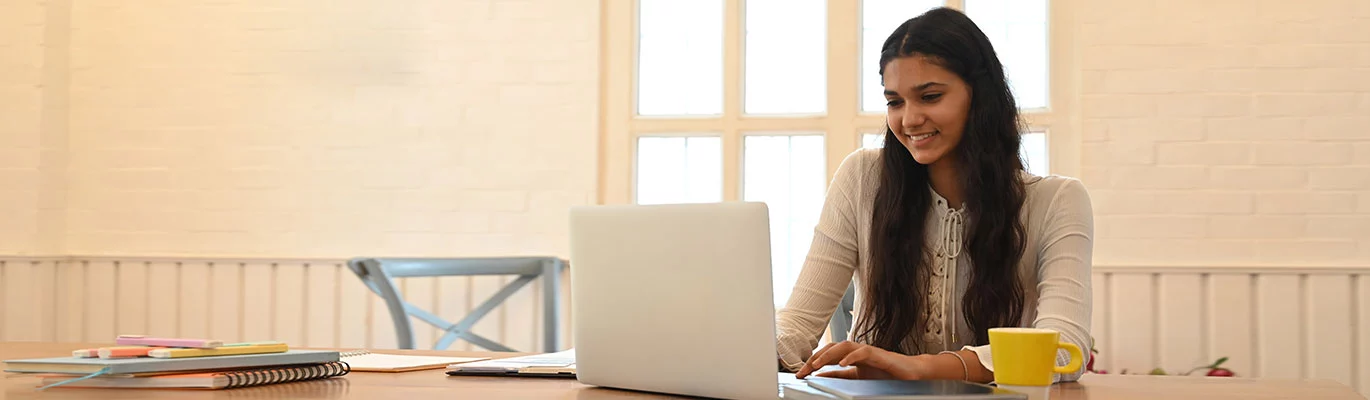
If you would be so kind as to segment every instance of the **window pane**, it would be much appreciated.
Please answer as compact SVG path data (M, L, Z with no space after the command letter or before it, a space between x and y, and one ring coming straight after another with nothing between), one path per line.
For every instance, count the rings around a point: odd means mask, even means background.
M802 114L823 113L826 108L826 2L822 0L746 0L744 112L750 114Z
M636 199L638 204L659 204L717 202L722 200L722 186L721 139L717 137L642 137L638 139L637 158Z
M824 199L826 169L825 162L824 137L820 135L797 136L747 136L744 141L744 161L743 194L744 200L766 202L770 211L774 288L776 307L783 306L790 294L807 254Z
M883 94L883 88L879 73L879 59L881 47L889 35L902 23L931 9L945 5L943 0L863 0L862 5L860 71L861 81L862 110L868 112L882 112L886 110Z
M1003 65L1018 104L1021 109L1047 108L1048 104L1048 77L1047 0L965 0L966 12L989 38Z
M884 146L885 135L878 133L866 133L862 135L862 148L874 149L883 148Z
M1031 132L1022 134L1022 144L1020 151L1027 164L1026 167L1030 173L1040 176L1044 176L1049 174L1049 164L1046 134L1042 132Z
M638 79L637 108L639 115L716 115L722 113L723 1L685 0L641 0L639 8Z

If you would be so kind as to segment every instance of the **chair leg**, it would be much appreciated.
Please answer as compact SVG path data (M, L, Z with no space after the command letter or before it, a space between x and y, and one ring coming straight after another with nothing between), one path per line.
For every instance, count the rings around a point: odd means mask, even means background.
M396 330L397 348L402 349L414 349L414 338L413 331L408 319L408 315L405 310L404 302L397 292L390 278L385 274L377 261L373 260L366 260L361 263L367 274L365 282L370 289L384 299Z
M501 352L516 352L517 350L481 336L469 331L465 331L457 334L471 343L475 345L486 349L490 351Z
M460 336L457 332L447 331L434 346L434 350L445 350L453 344Z
M543 300L544 314L544 341L543 346L544 352L556 352L559 346L559 338L561 303L560 276L562 262L558 260L544 261L544 270L542 274L544 287Z
M478 321L496 308L526 284L534 279L535 275L524 275L509 283L472 310L458 322L442 328L476 345L492 351L517 351L511 348L474 334L469 331Z

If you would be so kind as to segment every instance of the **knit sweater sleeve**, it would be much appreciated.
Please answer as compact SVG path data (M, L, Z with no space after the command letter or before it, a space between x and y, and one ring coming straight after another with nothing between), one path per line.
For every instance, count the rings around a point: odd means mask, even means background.
M1032 244L1041 248L1037 262L1036 287L1040 295L1032 327L1059 331L1061 341L1074 344L1082 350L1083 359L1079 370L1068 374L1053 374L1053 382L1076 381L1084 372L1084 366L1088 362L1092 341L1090 334L1092 303L1091 269L1092 265L1093 223L1091 201L1085 188L1080 181L1072 179L1065 182L1047 205L1048 209L1040 242ZM991 345L964 347L976 352L982 365L990 371L994 371ZM1061 366L1068 364L1070 357L1064 350L1059 350L1056 365Z
M810 249L786 305L777 312L777 349L780 366L787 371L797 371L812 354L854 274L859 258L857 206L861 181L870 168L869 161L876 155L858 150L844 159L829 186Z

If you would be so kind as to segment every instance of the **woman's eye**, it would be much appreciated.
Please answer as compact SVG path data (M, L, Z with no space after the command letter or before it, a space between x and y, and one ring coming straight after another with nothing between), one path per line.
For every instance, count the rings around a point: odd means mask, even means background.
M938 99L943 95L940 93L935 93L933 94L926 94L922 96L922 100L926 102L930 102Z
M892 99L887 101L887 107L895 107L902 103L901 102L900 100Z

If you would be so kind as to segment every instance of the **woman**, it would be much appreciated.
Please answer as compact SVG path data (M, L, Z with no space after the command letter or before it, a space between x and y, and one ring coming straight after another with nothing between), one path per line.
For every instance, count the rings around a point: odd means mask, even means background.
M1019 116L1001 65L987 37L963 13L941 7L905 22L884 42L879 62L888 108L884 149L857 151L843 160L830 187L809 255L787 305L777 313L780 366L802 378L827 365L854 366L816 374L848 378L994 380L986 330L1003 326L1029 326L1060 331L1062 340L1090 349L1092 213L1089 197L1079 180L1059 176L1039 177L1026 173L1020 157ZM851 341L832 344L812 352L847 285L855 279L857 292ZM1055 377L1063 382L1079 378L1077 373ZM1063 353L1057 364L1065 365L1069 358Z

